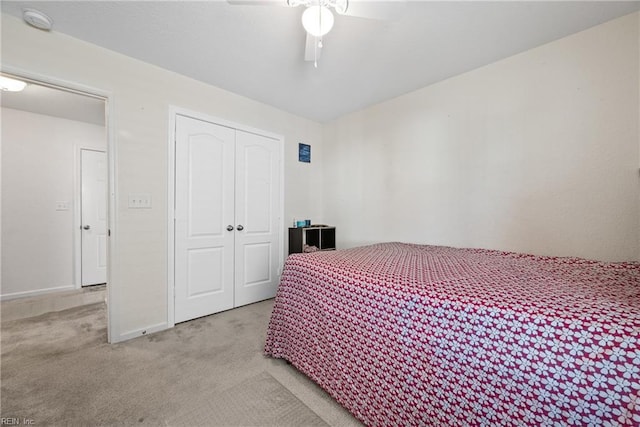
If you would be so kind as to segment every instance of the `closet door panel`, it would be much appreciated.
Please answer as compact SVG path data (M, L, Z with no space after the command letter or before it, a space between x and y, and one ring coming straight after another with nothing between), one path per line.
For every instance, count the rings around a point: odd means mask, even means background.
M227 231L227 225L234 225L234 182L235 130L203 121L178 115L176 121L175 188L175 322L180 322L222 311L233 307L234 231Z
M236 131L236 223L242 230L237 229L235 236L235 307L274 297L278 283L277 269L279 264L280 242L280 142L270 138L242 131Z

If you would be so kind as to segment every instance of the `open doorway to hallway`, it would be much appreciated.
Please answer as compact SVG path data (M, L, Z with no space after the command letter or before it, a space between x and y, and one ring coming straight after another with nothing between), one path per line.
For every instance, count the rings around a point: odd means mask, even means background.
M28 82L24 90L17 92L3 91L1 97L2 134L0 139L1 201L1 237L0 292L3 308L3 321L12 316L26 317L106 300L108 252L108 193L109 171L107 159L108 143L106 120L106 100L102 97L11 75L7 76Z

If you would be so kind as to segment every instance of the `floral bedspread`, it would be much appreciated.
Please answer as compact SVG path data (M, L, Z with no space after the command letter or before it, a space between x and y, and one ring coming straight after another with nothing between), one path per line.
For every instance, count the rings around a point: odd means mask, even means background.
M544 257L495 251L393 243L385 243L346 250L290 255L286 261L267 334L265 355L286 359L324 389L367 426L408 425L640 425L640 263L605 263L573 258Z

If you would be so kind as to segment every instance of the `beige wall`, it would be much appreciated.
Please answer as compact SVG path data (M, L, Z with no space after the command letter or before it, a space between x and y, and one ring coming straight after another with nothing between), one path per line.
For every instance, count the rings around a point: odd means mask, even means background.
M114 116L110 117L117 156L116 165L117 198L115 213L117 223L111 281L112 337L115 341L123 337L136 336L144 331L162 329L167 321L167 177L168 112L170 104L284 136L285 202L284 226L296 215L322 220L322 202L318 196L322 191L320 163L303 164L297 163L297 143L311 143L314 159L322 156L321 125L257 102L55 32L49 33L33 29L14 17L2 15L2 65L110 92ZM151 193L153 209L128 210L127 205L128 193Z
M640 260L639 145L639 15L633 14L430 86L339 119L324 127L325 218L337 226L339 247L393 240L452 246L480 247L549 255L576 256L605 260Z
M1 144L2 158L2 233L1 237L2 257L2 284L0 295L2 299L28 296L51 291L68 290L80 285L74 279L74 214L79 197L76 190L80 148L106 149L105 127L6 108L2 108ZM56 202L68 202L68 209L60 211Z

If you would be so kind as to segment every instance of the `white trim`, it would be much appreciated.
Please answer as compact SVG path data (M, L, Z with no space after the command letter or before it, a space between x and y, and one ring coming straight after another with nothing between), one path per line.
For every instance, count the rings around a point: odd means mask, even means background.
M175 308L174 304L175 272L175 256L174 252L175 242L175 149L176 127L176 118L179 109L173 106L169 106L168 134L169 138L167 146L167 245L167 327L171 328L175 326Z
M82 146L76 144L74 147L74 163L73 202L73 260L74 264L73 269L73 273L74 289L81 289L81 274L82 270L81 262L82 258L81 251L81 234L80 230L81 224L81 186L82 182L81 175L81 154Z
M279 267L277 271L278 278L278 282L280 281L280 277L282 273L285 257L285 253L288 253L288 243L286 249L284 245L285 241L285 235L288 235L288 228L286 228L284 219L285 217L285 199L284 195L285 173L285 141L283 136L281 142L280 165L280 222L280 242Z
M0 300L3 301L11 300L19 298L30 297L56 292L65 291L73 291L76 289L74 285L70 285L66 286L63 286L41 289L30 291L25 291L12 293L8 294L0 295Z
M2 64L0 68L1 72L32 80L35 82L86 95L104 99L105 103L105 123L109 177L108 181L109 191L108 214L108 224L110 235L108 240L107 287L107 327L108 343L123 341L120 335L116 308L119 304L117 297L118 282L117 276L113 270L113 265L119 265L115 261L117 252L116 229L118 221L117 199L116 195L117 183L116 146L114 116L114 96L111 92L47 75L43 75L8 65Z
M279 264L282 265L284 261L284 204L284 163L285 141L283 136L278 134L236 123L217 117L212 116L175 106L170 104L169 109L168 131L167 172L167 288L167 328L175 327L175 302L174 298L175 280L175 255L174 251L175 239L174 216L175 218L175 150L176 116L179 115L196 119L273 139L280 143L280 230L280 245Z
M283 136L275 133L233 122L228 120L187 109L170 105L170 115L172 111L176 113L172 115L175 121L175 115L179 115L192 118L198 120L204 121L218 125L251 133L283 142L284 142Z
M105 113L106 115L105 119L107 135L107 151L109 174L109 179L108 186L109 190L108 217L109 237L107 240L108 244L107 277L107 297L108 319L107 331L108 333L108 343L114 343L123 341L119 328L119 318L117 315L116 307L120 307L120 301L115 297L120 285L113 265L120 265L116 262L117 252L117 237L118 211L118 204L116 195L117 191L117 149L115 135L115 118L114 97L111 95L106 97Z
M129 331L124 332L119 335L119 342L124 341L135 338L145 335L157 332L168 329L168 324L163 322L153 325L151 325L145 328L141 328Z

